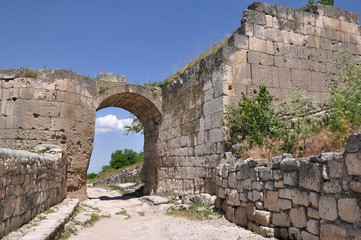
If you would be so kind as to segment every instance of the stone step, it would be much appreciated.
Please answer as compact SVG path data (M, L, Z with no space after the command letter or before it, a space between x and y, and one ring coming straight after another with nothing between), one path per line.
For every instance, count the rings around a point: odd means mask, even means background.
M2 239L4 240L48 240L52 239L63 230L64 226L69 220L79 203L79 199L67 198L60 203L56 205L41 213L35 217L29 222L18 229L11 232Z

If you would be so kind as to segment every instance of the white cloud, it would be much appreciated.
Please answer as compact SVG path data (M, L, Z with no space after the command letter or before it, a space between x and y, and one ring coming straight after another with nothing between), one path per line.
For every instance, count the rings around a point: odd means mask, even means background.
M95 128L95 132L96 134L100 134L110 132L118 132L125 131L125 129L124 127L131 124L132 120L131 118L123 119L116 119L118 118L114 115L110 114L103 117L100 117L96 119Z

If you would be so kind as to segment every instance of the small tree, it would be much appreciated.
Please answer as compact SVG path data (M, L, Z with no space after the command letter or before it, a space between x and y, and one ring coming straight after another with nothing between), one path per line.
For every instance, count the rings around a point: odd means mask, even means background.
M313 0L308 0L308 4L307 5L300 8L299 9L299 10L304 11L309 7L315 4L319 3L325 5L329 5L334 6L334 0L321 0L317 2L316 2Z
M132 114L130 117L132 120L131 124L125 126L125 134L128 135L130 133L135 134L139 133L144 134L144 127L137 117L136 116Z
M138 158L138 154L134 151L130 149L124 149L124 151L122 150L117 150L111 154L110 166L114 169L117 169L134 164L137 160Z

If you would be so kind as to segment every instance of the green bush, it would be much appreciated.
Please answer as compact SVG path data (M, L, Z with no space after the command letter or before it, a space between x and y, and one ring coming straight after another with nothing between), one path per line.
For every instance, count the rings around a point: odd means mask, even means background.
M321 0L317 2L316 2L313 0L308 0L308 4L300 8L299 9L299 10L304 11L309 7L315 4L319 3L325 5L329 5L334 6L334 0Z
M111 154L110 167L114 169L118 169L135 164L137 162L143 161L144 159L144 154L142 153L138 153L130 149L124 149L124 151L122 150L117 150Z
M89 180L96 179L98 175L99 174L94 173L91 173L87 174L87 175L86 179Z

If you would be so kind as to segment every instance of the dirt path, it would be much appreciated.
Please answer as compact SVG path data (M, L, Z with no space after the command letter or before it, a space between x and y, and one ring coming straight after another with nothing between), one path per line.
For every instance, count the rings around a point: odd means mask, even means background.
M82 227L79 231L77 235L72 235L71 240L105 240L109 239L146 240L173 240L188 239L192 240L213 239L241 239L266 239L261 236L254 234L227 221L223 217L217 220L197 221L192 221L184 218L169 216L164 214L169 205L165 204L156 206L145 203L134 197L128 199L121 196L117 192L102 188L88 188L88 196L91 198L83 203L98 209L106 214L110 214L110 218L102 218L91 227ZM118 213L124 210L130 215L130 219Z

